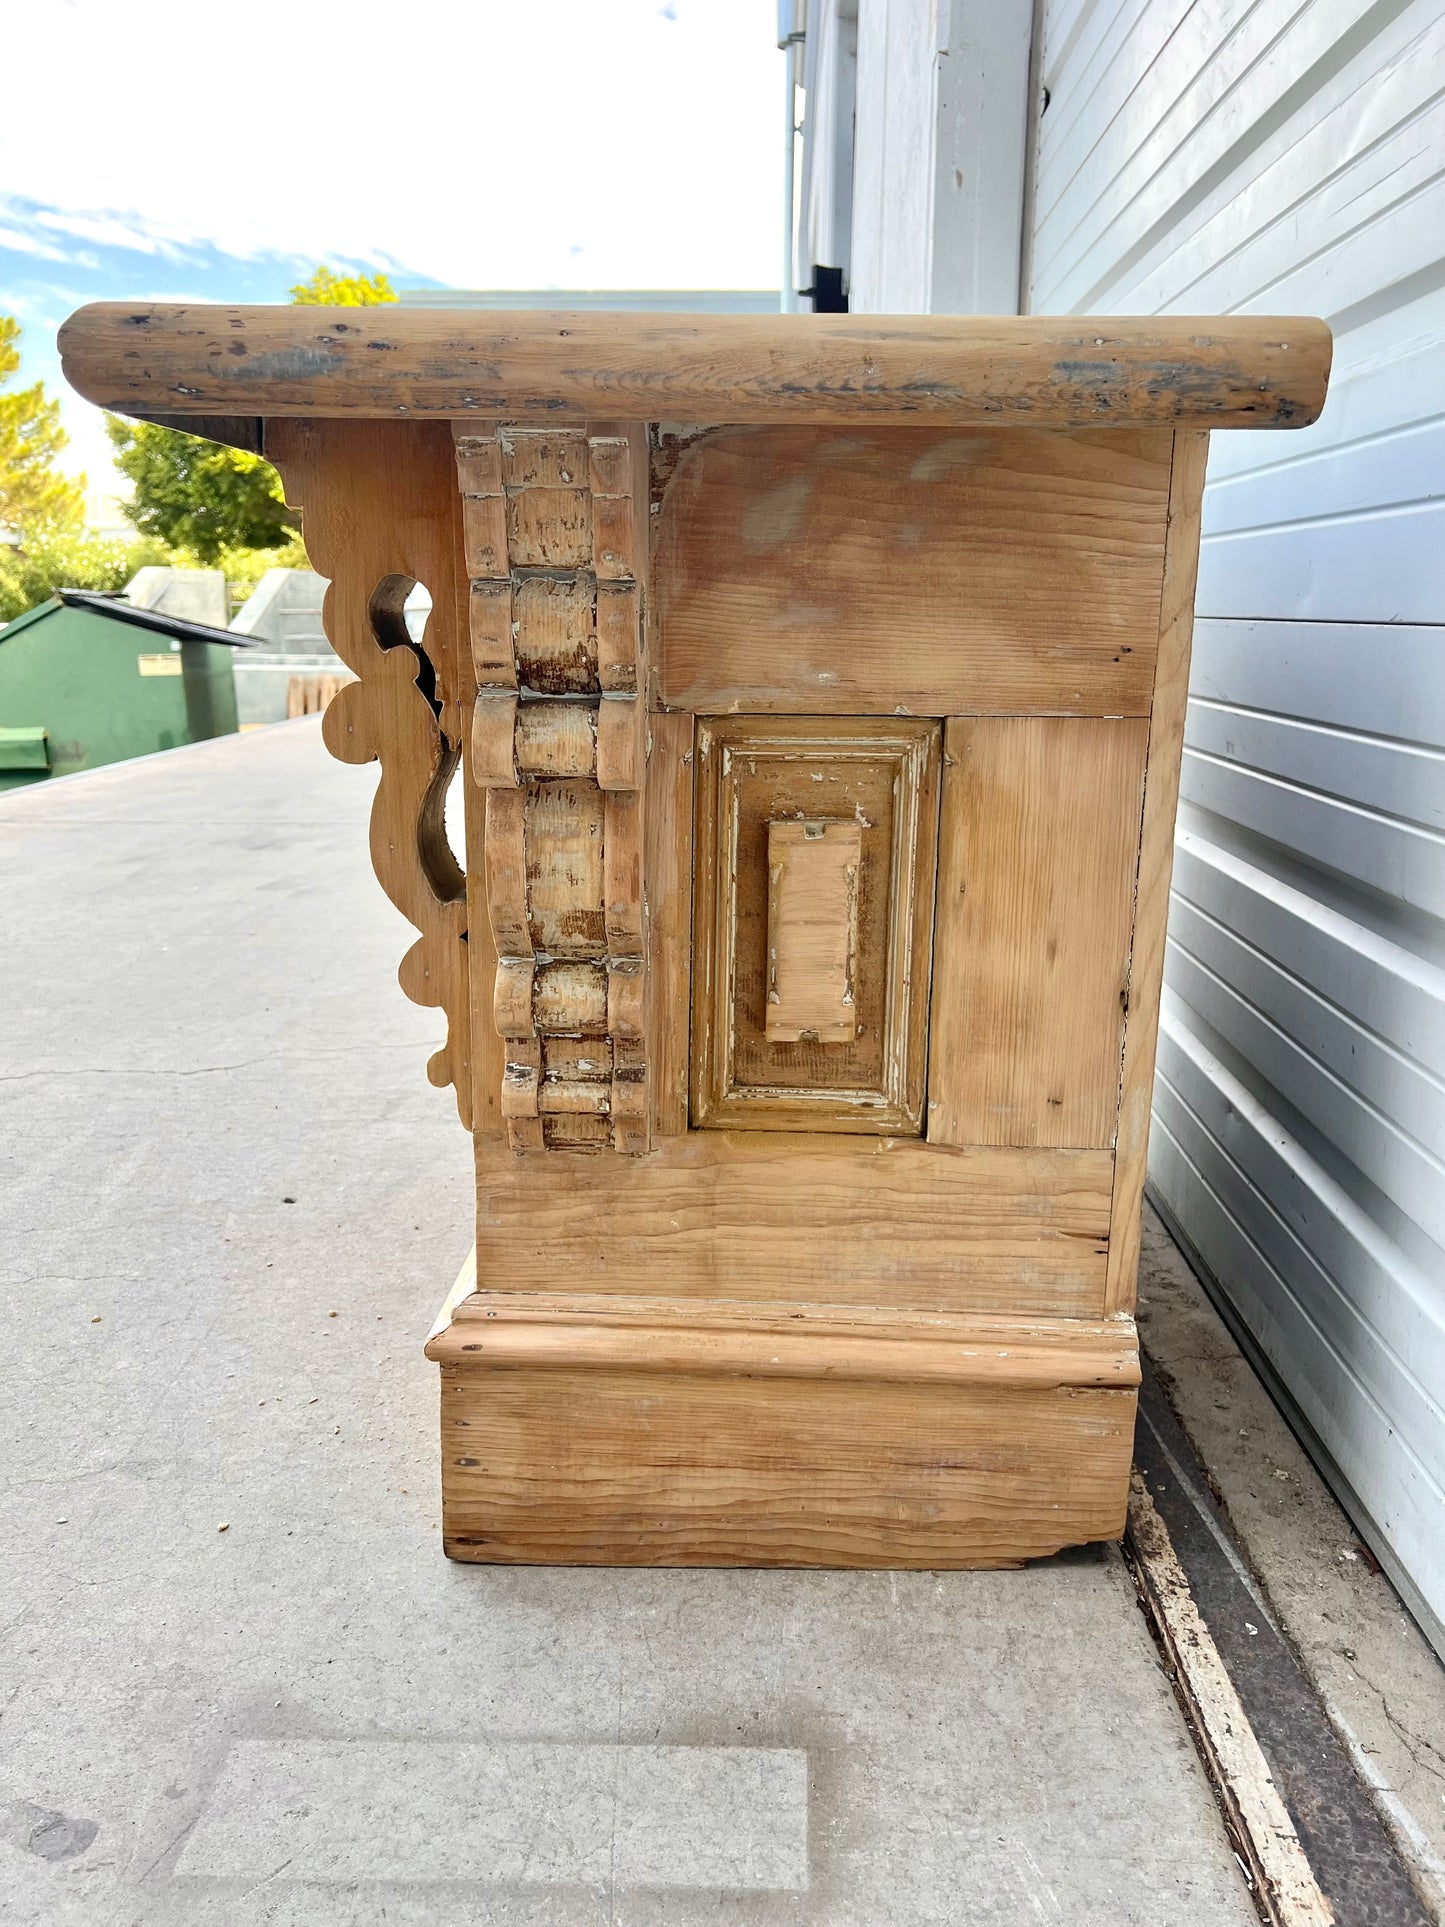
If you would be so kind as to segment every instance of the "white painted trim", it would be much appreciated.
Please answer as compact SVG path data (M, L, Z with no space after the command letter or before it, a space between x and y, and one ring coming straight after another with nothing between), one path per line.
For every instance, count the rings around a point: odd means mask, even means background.
M850 302L856 312L1016 313L1018 304L1033 16L1032 0L860 0Z

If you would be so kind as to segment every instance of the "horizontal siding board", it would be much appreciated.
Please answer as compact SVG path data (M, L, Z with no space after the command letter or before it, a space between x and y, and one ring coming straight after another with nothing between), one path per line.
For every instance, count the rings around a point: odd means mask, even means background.
M1437 1414L1442 1409L1439 1387L1445 1384L1445 1303L1435 1283L1435 1258L1445 1264L1445 1251L1430 1245L1431 1264L1414 1261L1360 1202L1348 1193L1280 1120L1275 1110L1200 1035L1195 1014L1168 992L1161 1021L1160 1100L1170 1091L1209 1125L1209 1133L1221 1156L1236 1164L1267 1203L1270 1225L1261 1220L1262 1249L1287 1273L1295 1269L1294 1248L1308 1253L1346 1308L1420 1386Z
M1226 818L1384 896L1395 897L1438 918L1445 917L1445 843L1437 833L1186 748L1181 781L1181 797L1199 807Z
M1445 626L1200 618L1196 619L1191 688L1196 695L1387 737L1393 736L1438 747L1445 746Z
M1413 122L1440 109L1431 105L1445 31L1434 0L1420 0L1280 119L1276 107L1292 101L1309 58L1297 66L1289 45L1271 62L1265 92L1243 91L1216 130L1217 151L1185 145L1176 166L1134 198L1129 215L1135 236L1095 231L1074 275L1035 285L1033 303L1039 312L1223 312L1246 305L1342 237L1439 171L1439 154ZM1310 33L1335 31L1340 48L1354 47L1353 26L1379 12L1355 0L1345 11L1316 6L1306 17ZM1275 294L1259 311L1298 314L1332 311ZM1256 144L1251 137L1263 124L1269 132Z
M1196 1011L1302 1118L1433 1240L1445 1247L1445 1175L1439 1160L1311 1053L1300 1039L1289 1034L1258 1008L1239 981L1227 982L1172 935L1166 955L1165 981L1172 992Z
M1379 1541L1393 1551L1437 1621L1445 1619L1445 1539L1438 1527L1445 1496L1445 1424L1425 1379L1441 1370L1442 1333L1418 1299L1408 1301L1400 1289L1402 1255L1385 1251L1373 1266L1368 1243L1337 1209L1339 1202L1298 1157L1288 1174L1270 1161L1274 1122L1256 1107L1240 1110L1240 1087L1197 1076L1173 1026L1161 1034L1161 1073L1150 1181L1348 1481ZM1381 1305L1394 1324L1415 1330L1392 1345L1345 1299L1336 1277L1290 1229L1276 1205L1281 1200L1323 1240L1348 1248L1345 1264L1356 1293L1371 1273Z
M1338 196L1318 195L1302 206L1287 204L1258 241L1220 255L1223 236L1208 234L1121 289L1107 311L1126 313L1203 313L1318 314L1326 320L1353 307L1384 286L1407 280L1431 267L1439 257L1439 222L1445 195L1439 176L1415 154L1413 170L1425 176L1411 184L1387 178L1364 205L1341 211L1347 180Z
M1170 959L1167 975L1173 989L1188 1001L1191 981L1202 971L1221 981L1251 1014L1284 1035L1286 1050L1299 1053L1305 1063L1300 1075L1279 1079L1279 1089L1342 1149L1349 1149L1336 1125L1340 1113L1354 1097L1388 1120L1386 1134L1370 1128L1368 1117L1354 1118L1355 1134L1366 1138L1370 1150L1352 1161L1385 1189L1389 1188L1371 1166L1381 1136L1396 1132L1420 1154L1413 1159L1413 1173L1429 1189L1445 1190L1440 1162L1445 1153L1445 1106L1439 1081L1287 970L1178 895L1171 908L1170 934L1177 955ZM1198 1003L1223 1033L1237 1027L1216 1021L1205 998ZM1438 1230L1445 1237L1444 1210Z
M1183 830L1177 839L1174 876L1176 894L1262 954L1286 962L1290 971L1340 1010L1344 1019L1366 1031L1438 1083L1445 1082L1445 971L1327 906L1207 838ZM1422 1142L1435 1142L1430 1134L1421 1132Z
M1040 153L1050 175L1065 187L1057 205L1066 211L1069 204L1068 187L1098 170L1101 153L1118 152L1129 108L1141 93L1149 100L1158 93L1157 71L1160 60L1189 17L1194 0L1125 0L1104 31L1093 36L1087 50L1081 41L1081 80L1060 94L1060 113L1041 129ZM1052 225L1047 211L1039 221L1038 235L1047 242Z
M1186 1103L1166 1070L1156 1113L1162 1141L1172 1140L1189 1159L1199 1188L1222 1202L1235 1232L1224 1258L1223 1273L1235 1289L1252 1273L1256 1290L1267 1282L1268 1318L1278 1327L1287 1303L1312 1358L1312 1375L1366 1408L1369 1426L1378 1433L1387 1424L1404 1442L1426 1501L1421 1518L1428 1516L1428 1499L1444 1485L1445 1417L1418 1374L1407 1367L1404 1354L1384 1342L1376 1329L1358 1314L1328 1270L1288 1229L1251 1169L1251 1146L1242 1145L1245 1163L1224 1153L1215 1126L1228 1099L1216 1088L1195 1093L1203 1115ZM1441 1333L1421 1319L1420 1355L1427 1364L1441 1345ZM1317 1221L1328 1214L1328 1201L1304 1186L1299 1204ZM1162 1156L1150 1180L1156 1189L1166 1189L1167 1156ZM1388 1520L1393 1494L1378 1498L1383 1523ZM1194 1227L1185 1219L1192 1244L1200 1245ZM1253 1251L1253 1262L1244 1257L1245 1246ZM1174 1069L1172 1047L1166 1053Z
M1129 125L1117 128L1091 166L1076 168L1038 224L1035 259L1039 286L1061 304L1084 298L1105 271L1116 277L1132 263L1161 222L1178 223L1185 198L1198 194L1198 184L1248 143L1261 118L1310 58L1306 33L1328 37L1318 8L1301 0L1260 0L1222 35L1207 9L1195 7L1167 43L1145 89L1137 90ZM1363 11L1370 0L1352 0L1352 11Z
M1128 50L1142 32L1157 44L1160 14L1177 18L1187 0L1105 0L1080 19L1067 53L1068 84L1054 89L1050 109L1039 125L1040 172L1063 181L1071 175L1081 129L1086 147L1091 147L1111 118L1118 99L1113 71L1121 62L1133 69ZM1045 85L1050 85L1047 52L1044 65Z
M1211 469L1211 488L1203 519L1203 533L1207 539L1239 531L1289 526L1366 514L1384 507L1417 503L1439 494L1445 471L1445 417L1444 413L1379 432L1360 442L1341 441L1328 433L1312 437L1312 448L1286 467L1235 471L1225 480ZM1408 387L1413 370L1390 371L1401 389ZM1228 437L1220 436L1220 444L1228 448Z
M1166 982L1266 1073L1284 1096L1385 1193L1402 1202L1387 1180L1391 1160L1406 1165L1405 1177L1422 1187L1428 1213L1431 1193L1444 1191L1445 1113L1438 1081L1287 971L1183 898L1175 898L1171 911ZM1445 1240L1445 1207L1437 1216L1437 1235ZM1262 1041L1265 1056L1255 1056L1252 1044Z
M1185 740L1191 748L1438 831L1445 830L1445 750L1195 697L1189 705Z
M1445 500L1357 519L1346 519L1324 527L1286 528L1205 538L1201 548L1198 595L1200 612L1210 617L1427 624L1438 618L1445 592Z

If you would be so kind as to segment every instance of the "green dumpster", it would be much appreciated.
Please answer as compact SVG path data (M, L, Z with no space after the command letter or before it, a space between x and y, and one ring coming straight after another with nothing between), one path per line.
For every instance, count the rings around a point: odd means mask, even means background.
M66 590L0 629L0 790L237 731L232 653L250 642L221 629L134 607L119 598L88 592Z

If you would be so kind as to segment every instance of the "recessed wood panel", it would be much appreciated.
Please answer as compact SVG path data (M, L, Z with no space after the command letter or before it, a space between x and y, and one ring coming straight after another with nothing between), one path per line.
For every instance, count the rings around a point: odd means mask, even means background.
M697 737L692 1122L707 1127L907 1133L921 1129L927 1039L928 966L935 863L940 726L911 719L789 719L744 716L700 723ZM851 1002L844 1006L840 980L833 1023L792 1024L792 1037L768 1029L769 997L778 986L772 953L780 909L769 880L772 826L789 823L856 840L851 883L838 879L852 900L834 907L848 921L838 948Z
M543 1182L533 1161L502 1158L486 1143L478 1150L478 1267L486 1289L644 1293L662 1288L680 1299L780 1300L946 1311L984 1310L1098 1316L1103 1298L1112 1174L1109 1152L949 1150L910 1139L768 1132L693 1131L659 1142L644 1160L550 1156Z
M1158 631L1171 450L1168 432L935 431L842 428L719 429L685 446L666 484L654 532L660 700L695 712L962 713L1147 714Z
M931 1029L928 1134L931 1143L1108 1148L1115 1135L1148 723L1139 720L951 719L946 731Z

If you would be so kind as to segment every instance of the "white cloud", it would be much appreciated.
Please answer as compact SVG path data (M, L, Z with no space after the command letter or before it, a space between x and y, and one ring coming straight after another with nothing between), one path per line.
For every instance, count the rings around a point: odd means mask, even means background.
M8 249L41 259L68 264L72 256L18 227L0 225L0 249Z
M140 226L111 215L98 216L57 212L49 209L38 211L34 217L36 224L108 247L118 247L142 253L174 252L162 238L143 232Z
M773 0L557 0L519 8L513 0L408 0L404 8L362 0L339 13L331 0L255 0L240 34L234 16L202 0L51 0L8 10L4 48L12 69L64 83L64 138L56 138L53 87L13 89L0 122L0 244L33 261L93 270L85 293L14 274L0 305L26 322L26 379L41 375L61 397L72 441L64 459L103 487L115 480L99 414L63 388L53 346L55 327L75 305L109 293L132 300L276 299L315 262L359 264L454 287L773 287L782 163L778 108L782 82Z

